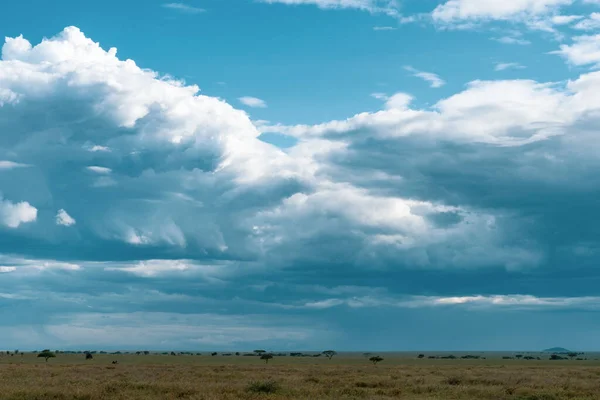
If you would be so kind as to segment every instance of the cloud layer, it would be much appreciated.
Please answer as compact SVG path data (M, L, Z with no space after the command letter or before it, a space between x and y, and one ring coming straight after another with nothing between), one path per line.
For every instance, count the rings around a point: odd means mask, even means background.
M16 327L27 330L31 347L57 338L80 346L102 333L107 320L119 337L134 336L145 323L153 333L144 345L243 346L267 340L281 348L336 342L326 333L352 327L358 333L346 343L351 347L373 334L356 327L356 318L375 318L381 310L406 318L417 308L427 313L449 305L448 314L465 307L484 313L496 307L508 312L572 309L582 312L597 308L599 230L596 225L599 159L595 150L599 110L600 72L588 72L562 83L527 80L474 81L430 107L418 107L410 93L374 94L384 102L382 109L315 125L284 126L252 123L247 114L216 98L198 94L199 88L137 66L133 60L119 60L116 49L105 50L73 26L34 46L23 37L7 38L0 63L0 274L0 300L11 312L0 326L0 337L17 344ZM574 46L596 40L592 36L562 46L558 53L577 65L595 65ZM298 142L284 151L258 139L264 131L296 137ZM496 12L546 12L562 2L515 2L516 7ZM486 14L467 2L449 1L439 12ZM409 70L436 88L444 83L437 75ZM244 104L259 107L263 100L255 99Z

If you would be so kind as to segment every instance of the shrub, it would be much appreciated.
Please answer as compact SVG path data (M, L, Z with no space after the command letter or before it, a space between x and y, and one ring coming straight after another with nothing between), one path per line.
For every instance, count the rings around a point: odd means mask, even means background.
M380 362L384 360L382 357L378 356L374 356L374 357L369 358L369 362L370 361L375 365Z
M463 382L462 381L460 377L452 376L454 377L448 377L446 381L447 384L450 385L454 386L459 385Z
M327 357L331 360L333 356L337 354L337 352L333 350L326 350L321 353Z
M47 350L44 350L37 355L37 357L41 358L45 358L46 362L47 362L49 358L53 358L56 357L55 353L50 351L51 350L45 349Z
M267 362L271 359L273 359L273 356L274 355L266 353L268 354L262 354L260 357L261 360L265 360L265 363L269 363Z
M368 382L360 381L355 383L355 386L359 388L376 388L380 386L378 383L374 382Z
M280 390L279 384L274 381L271 380L267 381L257 381L253 382L248 386L247 391L253 393L275 393Z

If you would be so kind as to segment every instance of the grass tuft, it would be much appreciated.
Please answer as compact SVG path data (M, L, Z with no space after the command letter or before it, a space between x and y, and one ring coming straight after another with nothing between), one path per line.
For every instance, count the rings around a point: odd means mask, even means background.
M455 376L451 376L446 379L446 383L449 385L454 386L460 385L462 383L462 379L459 377Z
M280 389L280 385L276 382L272 380L266 381L257 381L253 382L248 386L247 391L253 393L265 393L269 394L278 392Z

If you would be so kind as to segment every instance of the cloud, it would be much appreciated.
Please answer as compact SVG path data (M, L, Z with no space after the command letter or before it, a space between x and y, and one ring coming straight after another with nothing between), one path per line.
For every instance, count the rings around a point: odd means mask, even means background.
M56 270L73 271L81 269L81 265L73 262L66 262L54 260L42 259L28 259L26 258L9 256L2 254L0 256L0 265L8 265L6 272L11 272L15 271L22 272L27 271L27 273L34 271Z
M411 300L411 306L419 307L424 306L458 306L462 305L467 306L513 308L544 309L542 308L579 309L596 309L600 307L600 297L538 297L530 295L500 295L486 296L478 295L476 296L440 297L417 297Z
M178 11L183 13L192 14L196 14L205 12L206 10L198 7L192 6L182 3L166 3L162 5L162 6L169 9Z
M3 170L10 170L10 169L27 167L30 165L14 162L12 161L0 160L0 171Z
M34 347L50 341L60 346L82 346L105 332L117 332L98 345L141 345L124 339L152 330L143 345L161 344L168 347L226 345L249 346L267 339L277 348L334 345L342 332L353 332L344 343L356 349L373 337L355 321L420 317L428 321L455 321L465 307L478 313L471 322L478 327L489 309L505 310L513 323L538 321L553 310L587 310L595 308L600 229L596 224L600 161L594 151L599 123L600 72L589 72L558 83L529 80L478 80L424 108L408 93L375 93L382 109L317 124L289 126L251 121L246 113L217 98L201 95L197 88L118 58L116 49L104 49L72 26L34 46L22 37L7 39L0 64L0 131L0 158L29 167L3 169L0 174L0 266L8 268L0 281L0 298L11 312L0 318L0 339L9 346L24 341ZM270 131L296 138L284 151L259 139ZM69 230L58 224L61 209L78 219ZM460 335L471 332L465 324L453 324L461 328ZM519 295L506 293L506 287L518 288ZM283 328L276 334L265 334L275 326Z
M388 307L411 308L438 307L473 307L493 309L500 308L537 309L590 309L594 310L600 308L600 297L540 297L529 295L475 295L473 296L457 296L451 297L429 296L409 296L399 299L368 296L345 298L331 298L307 303L297 306L301 308L316 309L322 310L335 307L344 306L352 308L367 308Z
M413 100L412 96L406 93L399 92L394 94L390 96L384 93L376 92L378 93L372 93L370 96L378 100L384 101L385 107L387 109L399 109L397 110L407 109Z
M109 148L105 146L93 145L91 146L87 146L88 151L93 152L109 152L111 151L110 148Z
M263 100L255 97L245 96L244 97L240 97L238 100L243 104L249 107L256 108L266 108L267 106L266 102Z
M526 67L518 63L511 62L513 63L497 63L495 67L495 71L502 71L510 69L522 69L526 68Z
M113 171L109 168L98 166L88 166L87 169L88 170L98 174L109 174Z
M563 92L556 90L550 85L524 80L512 81L474 81L469 84L468 89L440 101L430 110L416 110L406 108L407 94L397 94L402 98L401 107L387 107L388 110L375 113L362 113L343 121L334 121L312 126L281 127L274 128L291 135L301 137L307 136L340 135L346 132L368 128L382 137L399 138L420 134L432 136L439 135L459 141L493 143L503 145L519 145L543 139L554 135L556 129L569 120L570 112L557 110L565 99ZM499 119L498 123L490 125L487 118ZM499 96L492 99L487 96ZM402 131L396 130L401 125Z
M36 221L38 210L27 202L22 202L14 203L8 200L0 198L0 223L9 228L17 228L22 224L33 222Z
M43 203L45 208L63 209L80 216L77 220L78 232L84 232L91 241L55 227L55 214L39 219L40 233L31 232L18 240L23 251L33 242L70 240L69 251L73 255L95 253L99 258L126 255L128 246L155 248L155 256L174 248L181 256L239 258L249 257L255 250L248 238L248 227L234 215L250 215L262 193L270 191L275 202L301 183L302 170L285 153L257 139L260 134L244 112L235 109L221 100L197 94L199 88L158 76L152 71L140 69L132 60L121 61L116 56L116 49L104 50L75 27L69 27L57 36L34 46L22 38L7 39L0 64L0 88L16 93L19 102L0 107L0 128L13 134L4 136L0 159L10 153L30 168L10 169L11 175L1 177L4 196L9 199L19 196L27 201L19 203L3 202L3 222L11 227L35 220L36 209L29 204ZM21 118L45 118L44 112L53 114L56 125L47 125L48 135L38 136L21 123ZM231 203L231 207L217 212L213 205ZM29 181L31 190L23 191L21 181ZM40 110L41 104L53 104ZM51 253L59 249L47 246ZM90 179L90 172L100 176ZM118 90L112 82L120 82ZM189 215L196 215L194 223Z
M589 65L596 66L600 65L600 35L587 35L583 36L579 36L573 37L573 44L560 44L560 50L551 52L550 54L555 54L559 55L565 59L571 64L577 66L587 66Z
M574 29L581 30L595 30L600 28L600 12L595 12L590 14L587 18L583 19L573 26Z
M532 43L528 40L526 40L519 37L507 36L503 36L498 38L493 38L493 40L497 41L497 42L505 44L525 45L529 45Z
M374 29L372 30L377 31L390 31L397 30L397 28L389 26L376 26L372 28Z
M315 329L304 326L287 326L277 319L251 315L233 315L225 316L214 314L191 314L185 315L169 313L156 313L141 312L137 313L86 313L64 314L45 326L48 333L59 339L59 345L75 348L92 344L94 347L111 348L117 343L127 348L153 347L160 343L160 349L170 349L174 346L183 346L187 348L213 349L219 346L232 346L237 350L250 343L260 343L271 346L282 346L291 341L298 343L305 341L315 334Z
M371 93L370 96L376 99L381 100L386 100L389 98L385 93L377 92L375 93Z
M413 74L413 76L420 78L429 83L431 88L439 88L445 85L447 83L442 79L438 75L433 73L420 71L410 66L404 66L405 69Z
M566 25L570 24L575 21L582 19L584 17L580 15L555 15L557 16L553 16L551 20L553 24L558 25Z
M64 209L60 209L57 213L56 218L56 224L58 225L67 226L71 226L76 224L76 222Z
M322 235L334 243L339 239L358 249L338 256L341 264L385 269L410 268L465 268L503 265L509 272L528 268L552 270L565 262L582 262L590 268L595 255L597 228L585 222L584 215L595 212L587 199L595 190L589 180L597 181L588 171L598 165L598 159L590 150L598 123L597 92L600 74L594 71L563 83L541 83L529 80L473 81L465 89L425 109L415 108L404 99L399 107L388 107L376 112L364 112L344 120L331 121L317 125L275 126L269 128L299 138L298 151L312 141L324 152L318 155L320 175L339 183L327 187L333 195L328 196L321 190L306 197L298 197L272 216L273 237L290 248L301 243L315 244L302 235L282 234L303 221L312 220L311 229L323 229ZM569 204L576 205L581 212L564 215L560 204L563 191L571 193L576 186L582 195L569 196ZM379 210L390 216L385 222L374 223L364 211L372 209ZM334 208L326 202L327 198L350 199L352 205L343 203ZM316 257L306 257L305 264L326 262ZM530 197L542 190L545 196L532 203ZM556 245L563 249L554 253L544 250ZM463 241L476 240L477 246L463 246ZM335 221L335 229L324 221ZM332 231L348 233L337 237ZM513 249L506 252L501 243ZM355 237L349 232L364 232ZM502 175L493 171L501 167ZM589 250L578 251L580 245ZM584 262L579 254L587 254ZM501 194L511 192L510 198Z
M385 107L388 109L393 109L402 110L408 108L413 99L411 95L404 93L397 93L385 99L386 100Z
M222 272L224 265L220 264L200 264L190 260L147 260L138 262L133 265L125 265L117 267L107 267L106 271L121 271L143 277L151 277L169 275L176 273L186 273L195 277L202 276L206 279L216 281Z
M433 20L439 23L452 24L456 24L494 20L508 20L528 18L535 16L550 14L555 13L562 6L573 4L573 0L510 0L506 1L498 0L487 1L471 0L449 0L442 4L436 7L432 14Z
M384 14L395 17L400 17L399 8L396 1L374 0L262 0L263 2L271 4L278 3L289 5L314 5L322 9L355 9L369 12L375 14Z

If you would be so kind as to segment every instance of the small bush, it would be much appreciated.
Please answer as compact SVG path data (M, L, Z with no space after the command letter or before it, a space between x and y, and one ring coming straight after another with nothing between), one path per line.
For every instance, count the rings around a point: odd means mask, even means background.
M378 356L374 356L374 357L369 358L369 362L370 361L375 365L380 362L384 360L382 357Z
M453 376L455 377L448 377L446 381L447 384L452 386L456 386L461 384L462 383L462 379L459 377Z
M558 355L554 354L550 356L550 360L564 360L568 359L566 357L562 357Z
M359 381L354 383L357 388L378 388L383 387L386 385L384 383L380 382L371 382Z
M248 386L247 391L253 393L275 393L280 390L279 384L274 381L271 380L267 381L257 381L253 382Z

